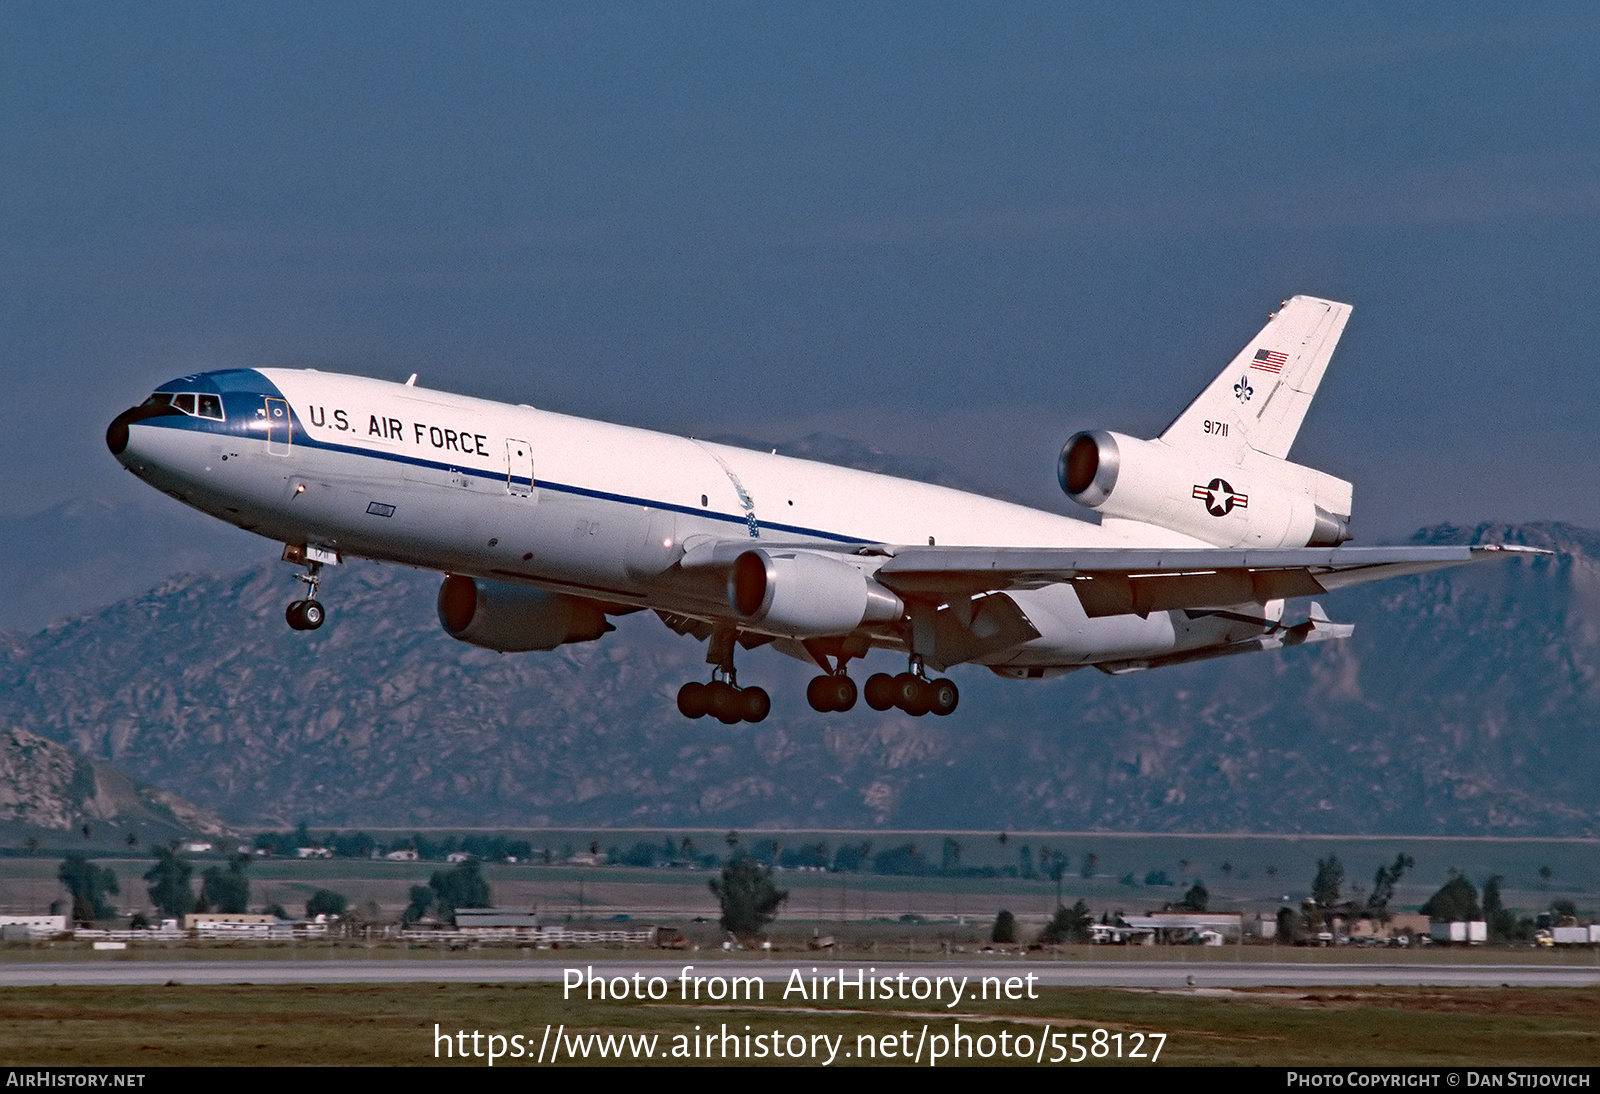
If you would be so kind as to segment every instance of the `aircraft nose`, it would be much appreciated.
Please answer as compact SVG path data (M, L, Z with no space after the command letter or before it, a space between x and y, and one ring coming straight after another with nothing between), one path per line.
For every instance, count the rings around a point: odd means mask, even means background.
M126 450L130 440L129 425L155 417L171 415L182 415L181 411L169 405L152 400L122 412L108 426L105 439L108 448L114 456L120 457Z
M138 408L130 408L117 416L108 426L105 437L107 446L113 456L120 456L126 449L129 439L129 425L135 418Z

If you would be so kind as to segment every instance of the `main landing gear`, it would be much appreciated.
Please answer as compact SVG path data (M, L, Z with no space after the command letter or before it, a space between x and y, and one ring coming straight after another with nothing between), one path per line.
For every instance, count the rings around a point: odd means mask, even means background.
M733 725L742 721L756 723L765 719L771 710L771 701L767 692L759 687L739 688L733 661L733 649L737 635L731 628L717 628L710 637L706 661L714 667L711 683L688 682L678 691L677 704L680 713L693 720L711 714L724 724Z
M717 628L710 633L706 661L714 667L711 683L692 681L681 686L677 696L678 710L687 718L696 719L709 715L730 726L739 722L762 722L771 711L771 699L761 687L739 688L733 662L734 644L741 639L732 628ZM877 712L897 708L915 717L931 713L943 716L953 713L959 702L959 690L950 679L927 680L921 656L911 655L908 671L894 676L880 672L869 677L863 690L868 705ZM806 648L823 673L809 681L806 694L809 705L820 713L851 711L858 699L858 687L845 671L846 662L859 653L836 643L831 647L819 641L807 641Z
M847 711L853 708L857 700L858 690L856 684L841 670L812 678L807 688L807 699L812 709L822 713Z
M740 688L731 680L719 679L706 683L691 680L678 691L677 704L680 713L689 718L696 719L709 714L728 726L742 721L756 723L765 719L771 710L771 701L767 692L759 687Z
M931 712L943 716L953 713L959 702L959 693L955 684L948 679L926 680L921 657L913 655L907 672L894 676L879 672L869 677L863 690L868 706L877 711L886 711L896 707L913 716L921 716ZM841 651L834 653L834 661L830 666L827 650L807 647L825 673L811 680L807 688L807 699L812 709L822 713L844 712L854 708L858 694L856 685L846 674L844 666L850 655Z
M927 680L923 674L920 659L913 659L913 670L893 676L880 672L868 678L864 689L866 702L873 710L884 711L894 707L916 718L931 713L945 717L955 710L959 702L959 692L954 682L946 678Z
M910 671L894 676L880 672L870 676L862 690L868 706L877 711L885 711L896 707L913 716L921 716L930 712L942 716L952 714L959 702L959 693L955 684L947 679L928 680ZM857 701L857 687L851 679L840 672L815 677L807 687L807 700L814 710L825 713L849 711Z
M309 587L310 595L307 599L294 601L288 605L285 613L286 621L291 628L298 631L316 630L322 626L326 615L323 605L315 598L321 578L322 562L308 559L304 562L307 572L295 576Z

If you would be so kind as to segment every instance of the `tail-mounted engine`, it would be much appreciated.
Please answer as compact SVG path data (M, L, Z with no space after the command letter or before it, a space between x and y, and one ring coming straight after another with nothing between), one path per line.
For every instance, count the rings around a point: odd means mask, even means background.
M1108 518L1130 520L1165 528L1223 547L1251 546L1260 547L1335 546L1350 538L1348 528L1352 491L1351 484L1316 470L1242 448L1231 449L1226 457L1209 458L1203 451L1178 450L1160 441L1141 440L1097 429L1076 434L1062 448L1057 477L1068 497Z
M551 650L561 645L594 640L613 629L597 602L536 589L456 575L447 576L439 589L437 604L439 618L444 629L451 637L473 645L502 652L521 652Z

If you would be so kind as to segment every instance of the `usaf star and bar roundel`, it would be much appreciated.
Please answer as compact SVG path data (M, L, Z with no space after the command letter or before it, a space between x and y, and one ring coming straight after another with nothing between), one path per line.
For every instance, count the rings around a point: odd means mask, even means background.
M1213 478L1208 485L1193 485L1192 497L1203 501L1207 510L1212 516L1221 517L1228 515L1235 508L1248 508L1248 495L1236 493L1228 482L1220 478Z

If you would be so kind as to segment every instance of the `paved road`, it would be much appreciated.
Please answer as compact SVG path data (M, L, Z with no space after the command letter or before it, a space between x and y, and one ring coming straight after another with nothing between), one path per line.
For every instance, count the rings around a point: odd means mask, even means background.
M782 983L797 969L805 976L844 972L853 979L858 968L873 977L968 977L975 985L984 977L1033 977L1039 986L1146 988L1238 988L1272 986L1600 986L1600 967L1571 965L1204 962L1050 962L1038 960L950 960L920 963L837 961L817 959L733 959L688 955L666 959L573 959L572 967L603 977L662 977L676 986L685 966L693 965L692 977L754 977ZM124 984L444 983L507 983L562 982L568 965L545 959L420 959L212 961L141 960L107 955L101 959L66 962L20 962L0 964L0 986Z

